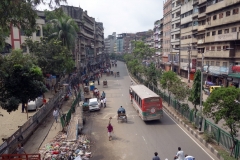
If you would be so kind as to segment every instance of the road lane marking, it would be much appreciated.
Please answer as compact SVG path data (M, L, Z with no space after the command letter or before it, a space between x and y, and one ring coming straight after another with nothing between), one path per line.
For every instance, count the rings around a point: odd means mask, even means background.
M172 119L173 122L185 133L188 137L192 139L192 141L196 143L209 157L213 160L215 159L208 153L206 153L208 152L197 143L199 142L197 142L183 129L170 115L164 111L166 115L168 115L169 118Z
M122 95L123 97L123 94Z
M142 137L146 144L148 143L146 141L143 135Z

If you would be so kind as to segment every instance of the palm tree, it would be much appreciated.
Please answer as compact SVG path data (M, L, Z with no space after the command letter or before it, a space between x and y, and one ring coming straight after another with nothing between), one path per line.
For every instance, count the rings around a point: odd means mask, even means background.
M77 37L77 33L79 29L78 26L75 21L71 18L67 16L63 16L56 19L52 19L50 22L54 30L54 31L49 37L49 38L53 38L53 37L58 39L58 40L62 41L62 45L67 47L70 50L72 50L74 46L75 42L75 40Z

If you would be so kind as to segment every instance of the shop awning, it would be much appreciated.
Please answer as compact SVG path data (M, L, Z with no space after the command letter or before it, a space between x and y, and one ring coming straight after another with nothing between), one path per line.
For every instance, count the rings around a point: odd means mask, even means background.
M227 75L229 76L228 77L240 78L240 73L231 73Z

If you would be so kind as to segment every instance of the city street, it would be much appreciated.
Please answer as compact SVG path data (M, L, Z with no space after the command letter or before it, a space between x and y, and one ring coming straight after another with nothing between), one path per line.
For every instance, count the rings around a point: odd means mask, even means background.
M107 107L98 112L89 113L86 120L86 124L83 132L91 135L91 141L95 141L92 150L93 160L102 160L113 159L124 160L122 159L130 160L143 160L152 159L154 152L158 152L161 159L165 160L165 158L171 159L175 156L178 147L181 147L185 154L191 155L200 160L206 160L217 159L214 155L206 149L202 144L198 144L190 134L183 128L164 112L164 117L161 121L143 122L137 115L129 100L129 88L131 80L128 74L125 64L118 61L118 67L112 67L111 70L120 72L120 77L115 78L112 76L107 77L104 74L101 80L101 86L95 85L102 93L103 89L106 93L107 103ZM123 106L126 110L128 117L128 123L123 122L118 123L116 118L117 116L117 111L120 106ZM108 141L107 128L109 117L114 118L111 120L114 130L114 136L112 141ZM108 82L108 88L102 88L102 82L105 78Z

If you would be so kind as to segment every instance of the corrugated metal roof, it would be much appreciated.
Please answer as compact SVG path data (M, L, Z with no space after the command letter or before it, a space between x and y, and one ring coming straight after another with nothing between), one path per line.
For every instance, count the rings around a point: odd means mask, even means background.
M158 95L145 86L143 85L134 85L130 86L135 93L137 93L137 94L141 99L153 97L159 97L159 95Z

